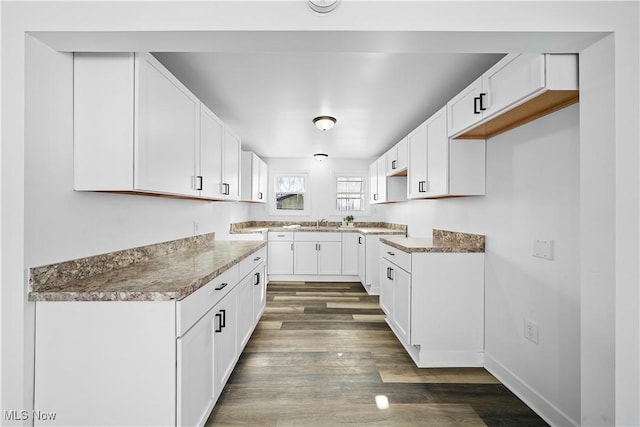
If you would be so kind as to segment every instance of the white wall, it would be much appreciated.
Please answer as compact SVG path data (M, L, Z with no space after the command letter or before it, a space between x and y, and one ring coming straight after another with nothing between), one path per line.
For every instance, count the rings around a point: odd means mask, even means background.
M269 171L269 185L268 194L272 195L273 173L292 172L307 172L309 176L309 188L308 195L311 205L310 215L301 216L291 215L271 215L267 204L254 204L251 208L251 219L256 220L289 221L315 221L323 218L332 221L340 221L348 214L335 212L335 180L336 174L361 172L363 176L368 177L369 165L374 159L336 159L328 158L320 163L311 157L307 159L275 158L265 158ZM355 221L381 221L383 217L381 208L377 205L371 205L366 213L354 213ZM368 190L368 178L366 187Z
M579 254L579 107L574 105L487 141L487 168L486 197L415 201L386 207L387 221L408 223L410 236L428 236L433 228L486 234L486 271L485 275L486 303L486 352L489 367L546 415L557 412L552 420L561 425L580 423L580 319ZM554 260L550 261L532 257L533 239L554 240ZM524 317L537 321L539 329L539 344L535 345L524 338Z
M227 236L230 221L244 221L248 216L248 208L240 203L215 202L73 191L73 83L72 54L55 52L34 38L27 36L25 143L25 267L30 267L190 236L194 234L194 222L198 223L198 234L214 232L219 239Z

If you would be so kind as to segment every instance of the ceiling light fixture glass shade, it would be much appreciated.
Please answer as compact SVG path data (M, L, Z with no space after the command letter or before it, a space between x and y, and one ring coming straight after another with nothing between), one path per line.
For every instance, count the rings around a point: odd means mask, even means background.
M317 153L313 155L314 157L317 161L321 162L327 158L328 158L328 154L322 153Z
M320 116L313 119L313 122L317 128L323 131L326 131L331 129L335 124L337 120L333 117L329 116Z
M311 9L315 12L321 14L329 13L334 10L337 6L339 0L308 0L308 4Z

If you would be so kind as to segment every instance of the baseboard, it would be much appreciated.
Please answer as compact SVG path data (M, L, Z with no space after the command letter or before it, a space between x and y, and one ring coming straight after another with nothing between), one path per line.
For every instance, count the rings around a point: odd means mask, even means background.
M533 389L516 375L488 354L485 354L485 368L518 397L548 423L552 426L576 426L580 424L572 419Z

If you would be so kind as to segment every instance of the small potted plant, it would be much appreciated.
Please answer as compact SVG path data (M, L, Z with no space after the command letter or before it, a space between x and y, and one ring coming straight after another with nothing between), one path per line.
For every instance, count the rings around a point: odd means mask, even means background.
M351 215L350 215L343 218L342 225L348 227L353 227L354 225L353 220L354 222L354 217Z

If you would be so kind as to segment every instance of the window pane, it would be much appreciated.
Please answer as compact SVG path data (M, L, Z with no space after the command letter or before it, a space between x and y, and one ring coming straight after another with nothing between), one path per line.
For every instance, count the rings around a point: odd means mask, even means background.
M355 211L364 211L365 208L364 189L365 178L361 176L341 176L336 178L336 210L346 212Z
M340 179L337 183L337 191L342 193L343 192L362 193L363 181L340 181Z
M305 192L305 180L304 176L277 176L275 180L275 193L300 193Z
M276 193L276 209L281 210L304 210L304 194L292 193Z

